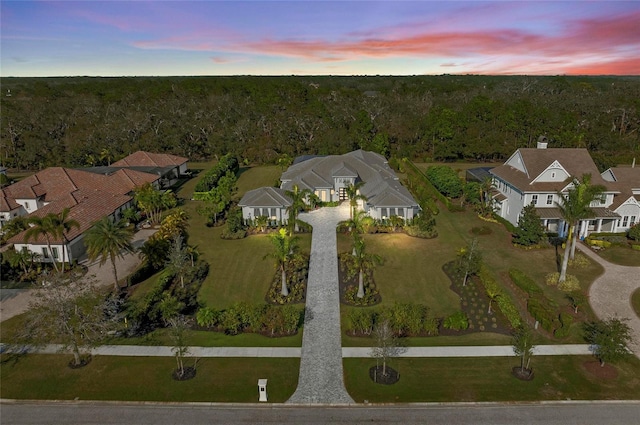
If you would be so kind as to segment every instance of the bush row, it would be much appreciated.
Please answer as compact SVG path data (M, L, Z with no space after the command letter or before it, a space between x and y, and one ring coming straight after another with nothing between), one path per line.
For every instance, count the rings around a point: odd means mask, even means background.
M295 334L302 323L304 318L304 308L290 305L279 306L264 304L252 304L241 302L233 305L229 308L222 310L218 310L208 307L201 307L196 314L196 321L199 326L210 329L224 332L229 335L235 335L245 332L250 332L266 334L272 336L279 336Z
M544 297L530 297L527 301L527 309L534 319L539 323L541 327L552 334L557 328L561 327L558 314L555 307L550 300Z
M510 297L506 293L502 292L496 298L496 303L501 311L514 329L521 325L522 320L518 311ZM483 264L480 269L478 276L486 292L490 293L495 291L498 285L494 277L487 267Z
M366 335L370 335L376 325L382 323L387 322L393 331L397 336L412 336L425 334L433 336L438 335L438 320L429 316L429 309L426 305L409 303L396 303L392 306L373 309L369 308L354 308L350 310L347 315L348 321L348 330L358 334Z
M513 283L528 294L529 296L533 296L536 294L541 294L542 290L530 277L520 270L513 268L509 270L509 275Z
M236 174L239 170L239 164L237 158L229 153L220 158L217 164L206 172L196 186L193 192L207 192L217 186L219 180L229 172Z

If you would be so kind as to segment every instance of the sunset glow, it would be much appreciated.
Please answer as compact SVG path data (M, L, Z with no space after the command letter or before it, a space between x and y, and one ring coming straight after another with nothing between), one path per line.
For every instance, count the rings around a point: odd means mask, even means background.
M209 1L187 2L156 1L1 1L1 76L44 76L217 75L288 75L292 74L337 75L374 75L453 74L640 75L640 2L597 1L549 2L542 1L516 2L347 1Z

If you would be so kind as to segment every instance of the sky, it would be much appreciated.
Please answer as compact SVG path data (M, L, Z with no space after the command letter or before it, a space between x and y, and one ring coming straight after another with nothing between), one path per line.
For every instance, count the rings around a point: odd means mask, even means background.
M156 76L199 75L422 75L459 74L518 75L640 75L640 1L272 1L0 1L0 76Z

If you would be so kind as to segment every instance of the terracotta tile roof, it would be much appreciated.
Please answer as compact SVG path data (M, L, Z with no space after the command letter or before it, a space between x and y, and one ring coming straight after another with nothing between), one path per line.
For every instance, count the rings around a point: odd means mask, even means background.
M122 159L111 164L111 166L136 166L155 167L180 166L189 160L186 158L170 154L158 153L153 153L141 151L133 153Z
M15 209L20 208L20 205L16 202L14 197L9 197L4 189L0 189L0 212L9 212Z

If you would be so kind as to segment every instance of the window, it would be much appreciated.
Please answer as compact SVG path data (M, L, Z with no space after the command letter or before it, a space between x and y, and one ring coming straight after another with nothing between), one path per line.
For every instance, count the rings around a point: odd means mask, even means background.
M553 203L553 195L549 194L551 195L547 195L546 202L547 205L552 205Z
M26 207L24 208L28 210L30 209L29 202L25 202L24 207Z
M636 216L631 216L630 221L630 226L634 225L636 222Z
M389 216L393 216L396 215L396 211L395 208L389 208Z
M381 208L381 217L383 218L388 217L388 212L387 208Z
M254 208L254 217L256 217L260 216L260 209L258 208Z
M397 211L397 215L400 217L404 217L404 208L398 208Z
M58 249L57 247L52 247L52 251L53 257L54 259L58 259L59 258L59 254Z
M622 222L622 227L627 227L629 222L629 216L624 216Z
M270 216L272 217L276 217L276 208L271 208L270 211Z
M600 204L602 205L606 204L606 199L607 199L606 195L602 195L600 198Z
M551 173L551 177L553 180L556 176L556 173L554 172Z
M533 195L532 196L532 202L530 202L534 205L537 205L538 200L538 196L539 195L535 194Z
M42 248L42 253L44 258L49 258L49 256L48 249L45 247Z

